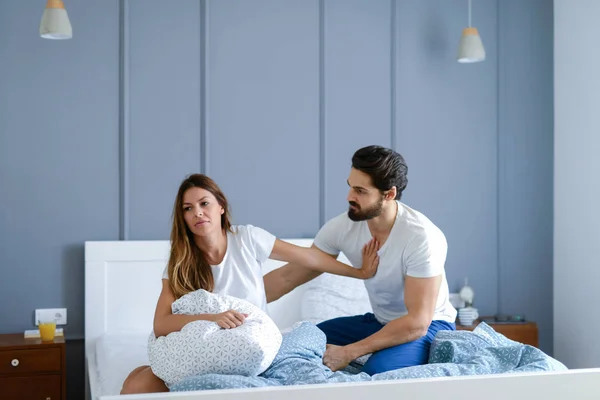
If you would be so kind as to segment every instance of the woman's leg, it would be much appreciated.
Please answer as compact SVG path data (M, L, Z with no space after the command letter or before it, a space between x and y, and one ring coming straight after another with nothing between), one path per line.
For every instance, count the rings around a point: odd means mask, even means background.
M160 378L156 377L149 366L142 366L133 370L125 380L120 394L152 393L159 392L168 392L169 390Z

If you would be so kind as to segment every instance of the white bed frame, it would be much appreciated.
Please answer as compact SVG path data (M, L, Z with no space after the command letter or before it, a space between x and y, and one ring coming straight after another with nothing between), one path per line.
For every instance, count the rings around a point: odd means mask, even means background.
M408 380L292 386L281 387L150 394L122 396L98 396L99 387L97 380L95 349L96 340L105 334L149 333L152 328L153 313L161 286L161 276L167 260L169 249L169 241L94 241L85 243L85 322L86 384L87 398L93 400L141 399L164 400L180 399L191 400L333 400L357 400L372 397L378 400L407 399L414 400L442 398L447 399L510 400L537 398L546 400L581 399L600 398L600 369L581 369L558 373L551 372L462 377L432 378ZM281 330L300 320L300 297L304 287L299 287L279 300L268 305L269 312ZM307 247L311 245L313 239L285 239L292 243ZM265 273L281 266L282 262L269 260L264 267ZM348 262L342 255L339 260Z

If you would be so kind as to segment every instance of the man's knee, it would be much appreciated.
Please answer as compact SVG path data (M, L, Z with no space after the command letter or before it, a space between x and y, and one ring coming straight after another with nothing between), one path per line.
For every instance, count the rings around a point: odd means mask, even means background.
M341 318L336 318L324 321L316 325L325 335L327 343L337 345L346 345L353 342L348 335L348 327L353 325L343 317Z
M331 319L320 322L316 325L320 330L326 333L327 333L327 331L331 329L332 326L335 326L336 322L334 321L337 319Z
M316 325L320 330L324 332L327 338L327 343L342 346L357 342L377 332L383 327L374 317L372 313L368 313L363 315L349 316L336 318L324 321Z

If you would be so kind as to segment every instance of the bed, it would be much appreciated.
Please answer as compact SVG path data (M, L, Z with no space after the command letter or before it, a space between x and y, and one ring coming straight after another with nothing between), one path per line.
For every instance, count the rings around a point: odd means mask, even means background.
M527 398L534 396L546 399L585 398L597 398L600 369L591 369L468 375L437 377L429 375L407 375L400 379L261 387L237 387L233 385L218 389L122 396L118 395L123 381L131 370L140 365L148 364L147 341L151 329L154 310L161 285L160 278L168 257L169 241L92 241L85 243L85 337L87 398L92 400L135 399L213 399L218 400L253 399L340 399L351 400L374 396L383 399L397 399L400 393L411 400L426 399L442 396L446 398L477 399ZM323 293L318 286L308 284L297 288L279 300L268 305L269 314L282 331L288 331L299 321L317 322L336 312L349 314L365 311L364 293L350 287L351 295L338 301L340 309L332 300L343 291L340 287L331 287ZM292 243L307 247L312 244L312 239L285 239ZM269 260L264 267L265 273L281 266L282 262ZM347 281L342 284L345 290L354 283ZM330 284L327 276L319 285ZM468 369L473 362L474 358L464 365ZM339 260L348 262L342 254ZM331 296L326 301L323 296Z

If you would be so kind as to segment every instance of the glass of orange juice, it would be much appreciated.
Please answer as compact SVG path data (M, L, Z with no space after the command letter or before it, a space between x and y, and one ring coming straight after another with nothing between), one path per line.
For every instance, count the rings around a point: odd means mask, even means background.
M46 319L42 319L38 321L38 325L40 333L40 337L43 342L53 341L55 336L56 328L56 320L51 318Z

